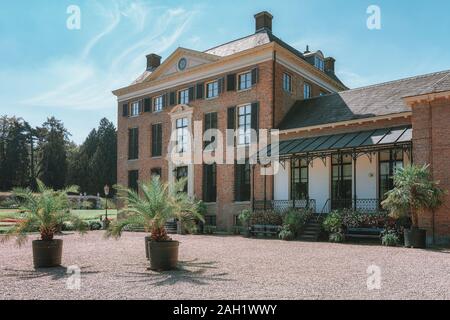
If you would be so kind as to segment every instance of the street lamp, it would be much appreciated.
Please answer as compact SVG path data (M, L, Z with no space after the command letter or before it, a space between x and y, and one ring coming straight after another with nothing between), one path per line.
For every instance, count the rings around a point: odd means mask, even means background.
M109 193L110 190L108 185L106 185L104 186L105 202L105 206L106 210L105 221L108 222L108 203L107 201Z

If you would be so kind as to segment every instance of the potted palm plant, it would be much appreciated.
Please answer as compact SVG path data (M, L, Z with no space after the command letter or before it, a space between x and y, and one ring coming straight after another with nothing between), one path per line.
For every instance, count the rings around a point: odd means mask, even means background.
M411 228L404 231L405 247L426 248L426 230L419 229L419 215L425 210L433 210L439 207L442 203L442 199L446 191L439 187L439 182L433 181L429 169L429 165L420 166L412 165L398 170L394 177L394 188L386 194L387 198L382 202L382 206L390 212L392 217L396 218L407 217L411 218Z
M165 227L167 220L176 219L181 222L186 230L192 230L195 226L195 218L203 220L197 209L198 207L197 203L182 191L187 180L183 179L176 182L172 188L167 184L161 182L159 176L154 176L150 181L139 184L141 195L137 192L133 190L119 185L115 187L118 192L118 197L126 204L125 208L119 211L124 214L124 218L116 221L110 225L106 235L109 237L120 238L125 227L130 226L144 226L145 231L150 232L150 236L146 238L146 252L150 259L150 269L155 270L168 270L176 268L178 261L178 254L179 242L171 239L167 233Z
M20 212L17 217L20 222L10 229L0 241L6 241L15 236L19 245L23 245L26 241L28 233L37 229L40 234L40 239L32 241L33 259L35 268L42 268L55 267L61 265L62 256L63 240L59 239L53 239L60 225L65 222L70 222L74 229L84 233L88 227L80 218L70 213L70 203L67 197L68 193L78 193L78 187L74 186L69 187L63 190L57 191L47 187L39 180L37 180L37 193L33 193L30 189L14 188L13 195L17 202Z

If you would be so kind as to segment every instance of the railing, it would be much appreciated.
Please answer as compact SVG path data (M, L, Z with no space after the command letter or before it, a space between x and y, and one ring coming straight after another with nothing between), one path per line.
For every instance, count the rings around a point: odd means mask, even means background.
M283 213L291 209L310 209L314 212L316 212L316 200L312 199L306 199L302 200L266 200L268 201L260 200L255 200L253 204L253 209L256 211L262 211L260 210L269 211L274 211L278 212Z
M381 205L381 201L378 199L328 199L323 208L321 212L321 215L332 212L332 211L342 209L352 209L358 211L362 213L376 213L384 210Z

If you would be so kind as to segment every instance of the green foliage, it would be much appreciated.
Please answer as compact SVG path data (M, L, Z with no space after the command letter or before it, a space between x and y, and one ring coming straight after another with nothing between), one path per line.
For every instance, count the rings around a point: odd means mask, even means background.
M29 189L15 188L12 193L17 200L21 212L14 216L22 221L10 229L6 234L2 241L7 241L11 236L16 236L19 245L23 244L27 237L27 233L34 229L39 229L42 240L52 240L59 226L66 222L71 222L74 229L84 233L87 228L86 224L78 217L70 213L70 203L67 196L68 193L77 192L78 188L73 186L60 191L56 191L45 186L43 182L37 179L37 189L38 193L34 193Z
M344 234L341 232L334 232L336 233L331 233L329 236L329 241L335 243L340 243L344 242L345 238Z
M303 209L297 210L291 209L293 210L290 210L284 215L283 220L283 226L290 230L293 234L294 236L298 236L302 229L311 217L312 215L312 211L308 209Z
M442 204L443 196L447 193L439 186L439 182L433 181L429 169L429 165L419 166L414 165L403 168L399 168L394 177L394 189L388 192L386 200L381 205L390 212L393 217L398 218L404 216L411 216L413 226L418 226L418 215L423 211L428 209L432 210L437 208Z
M295 236L294 232L291 231L289 226L285 225L280 232L279 235L278 235L280 239L286 241L290 241L294 240Z
M250 210L246 209L242 210L238 217L238 219L243 226L247 226L250 221L252 214Z
M338 211L333 211L327 216L323 222L323 229L327 232L331 234L338 233L342 233L343 226L343 222L341 213Z
M249 221L251 226L252 225L274 225L281 226L283 223L283 219L281 215L274 211L260 211L262 212L257 211L259 212L254 212L252 213Z
M89 223L89 229L93 231L97 230L101 230L103 226L102 225L101 223L96 221L93 221Z
M400 240L397 234L394 230L389 230L382 235L382 244L385 246L390 246L392 247L397 246Z
M129 225L134 225L143 226L145 230L151 232L151 236L154 241L165 241L170 239L167 234L165 227L166 222L171 219L177 219L187 231L193 231L196 225L195 219L204 221L203 217L199 214L197 202L182 191L187 181L186 179L182 179L175 183L174 188L169 188L169 185L161 182L159 176L153 176L151 180L140 184L141 197L139 193L131 189L120 186L115 186L120 199L126 203L126 207L118 213L125 213L126 217L122 220L118 220L112 223L107 232L107 236L118 238L120 237L124 228Z
M218 227L214 226L205 225L204 228L204 234L210 234L210 235L215 233L217 229L217 228Z

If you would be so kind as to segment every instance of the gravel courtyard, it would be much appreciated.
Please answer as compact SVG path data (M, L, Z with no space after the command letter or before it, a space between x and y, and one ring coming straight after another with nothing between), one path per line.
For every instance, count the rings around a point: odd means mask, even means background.
M198 236L174 236L180 242L180 267L177 271L158 273L147 270L148 264L145 258L143 233L126 233L120 241L105 240L102 232L92 232L84 236L73 234L63 236L64 242L63 267L49 270L34 270L32 266L31 241L21 248L17 248L14 242L0 244L0 299L422 299L450 299L450 250L437 251L411 250L400 248L387 248L379 246L295 242L249 239L238 237ZM74 265L81 267L81 290L68 290L66 268ZM368 269L372 264L381 268L381 290L367 290Z

